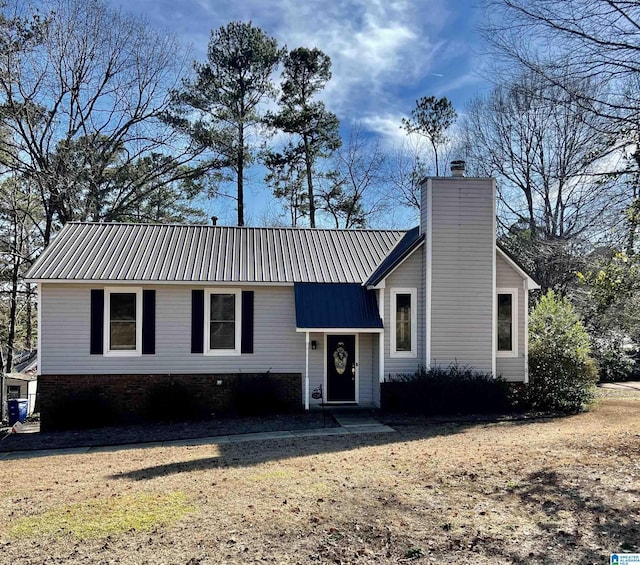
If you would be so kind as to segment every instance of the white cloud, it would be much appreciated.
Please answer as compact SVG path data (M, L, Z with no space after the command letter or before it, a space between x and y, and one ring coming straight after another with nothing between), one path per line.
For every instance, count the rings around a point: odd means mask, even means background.
M407 135L405 131L401 126L401 120L403 116L400 114L382 114L378 115L370 115L363 117L360 121L362 125L366 130L376 134L380 137L385 147L390 148L399 146L407 139Z
M284 17L278 33L291 48L300 45L316 46L326 52L332 59L333 77L324 95L327 104L342 115L379 105L393 103L394 94L386 87L414 83L433 63L434 54L441 48L441 42L433 42L421 27L420 20L415 17L415 7L407 2L384 2L356 1L326 8L323 2L302 3L292 0L283 4Z
M322 96L328 107L337 113L342 120L353 118L358 119L371 113L408 111L419 96L430 94L447 95L450 88L463 88L472 81L463 82L455 77L458 65L449 63L472 57L468 38L455 34L460 21L469 17L468 13L462 14L465 2L445 0L345 0L338 2L323 0L281 0L277 2L258 0L224 3L217 0L137 0L135 10L146 15L152 24L176 33L182 40L193 45L193 57L200 60L205 57L210 30L234 20L251 21L291 49L300 46L317 47L331 56L333 76ZM127 11L133 10L126 0L109 0ZM467 67L459 71L467 74Z

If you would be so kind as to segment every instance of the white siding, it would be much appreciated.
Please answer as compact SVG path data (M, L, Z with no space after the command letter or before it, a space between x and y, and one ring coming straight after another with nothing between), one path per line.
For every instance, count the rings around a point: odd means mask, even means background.
M324 364L324 333L310 333L310 341L316 341L316 350L309 349L309 386L310 394L312 393L314 388L322 386L324 392L325 387L324 383L325 379L324 375L325 371ZM320 404L323 400L310 398L310 404Z
M425 301L424 280L425 276L424 261L424 245L417 249L394 271L386 278L384 291L385 295L384 302L384 327L385 375L403 373L413 373L425 364ZM391 313L391 292L392 288L417 288L417 336L415 336L417 347L417 358L391 358L390 353L390 339L391 333L390 329Z
M493 339L494 269L495 247L494 185L491 179L443 178L429 180L432 184L432 252L431 271L432 275L431 298L431 364L445 366L455 362L488 372L493 370Z
M305 374L305 334L296 331L293 287L250 287L254 292L254 353L237 356L209 356L191 353L191 287L180 285L143 286L144 289L156 289L156 354L131 357L110 357L89 354L90 320L90 290L98 286L67 284L43 284L41 300L42 316L41 348L42 352L41 374L100 374L189 373L284 372L291 372ZM378 386L377 365L377 341L375 350L372 334L359 334L359 395L361 404L371 404L374 400L374 385ZM325 383L324 333L310 333L310 340L315 340L317 348L309 351L309 391ZM321 402L310 398L311 404Z
M379 344L382 334L372 334L372 364L373 368L372 375L372 398L374 406L380 407L380 397L379 368Z
M42 363L40 374L105 374L261 372L269 370L273 372L292 372L305 374L305 334L296 332L293 287L250 287L254 292L254 353L237 356L209 356L191 353L191 287L175 285L143 286L156 289L156 354L133 357L107 357L89 354L90 322L90 285L60 284L42 284L41 306L42 310L42 330L41 335Z
M498 357L496 361L496 374L509 381L516 381L520 382L524 381L525 375L525 337L526 319L527 313L525 309L525 293L528 292L523 286L523 278L497 252L496 265L496 286L499 288L518 288L517 319L518 326L517 331L518 340L517 341L518 357Z
M373 390L374 384L374 361L373 338L372 334L361 333L359 336L359 404L371 405L373 402L374 394ZM375 378L375 383L379 386L376 373Z

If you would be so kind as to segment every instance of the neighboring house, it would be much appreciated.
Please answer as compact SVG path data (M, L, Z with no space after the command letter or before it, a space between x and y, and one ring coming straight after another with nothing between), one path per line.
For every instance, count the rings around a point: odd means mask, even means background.
M11 373L5 375L6 397L7 401L14 399L28 399L27 415L31 416L36 409L37 387L37 375L33 374Z
M2 395L4 405L3 410L5 416L7 412L6 401L19 398L28 400L28 415L32 415L36 409L37 387L37 355L35 351L25 351L17 354L15 358L14 372L4 375L4 383L5 389Z
M202 398L213 397L239 374L269 374L287 384L283 389L305 409L314 403L353 403L369 406L379 405L381 382L390 374L415 372L420 366L462 364L518 382L527 382L527 316L528 290L539 287L509 255L495 243L495 181L457 176L426 179L422 185L421 225L409 231L272 228L84 223L68 223L27 274L39 286L39 364L42 419L67 392L92 386L119 403L121 412L131 415L154 383L178 380Z

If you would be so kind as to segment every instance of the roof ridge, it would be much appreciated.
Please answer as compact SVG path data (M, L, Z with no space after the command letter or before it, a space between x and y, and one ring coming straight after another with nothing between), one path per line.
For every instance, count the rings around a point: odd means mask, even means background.
M409 229L371 228L356 228L352 229L346 228L340 228L318 227L314 228L303 226L304 227L282 226L232 226L201 224L175 223L130 222L107 222L85 221L69 221L64 225L87 225L110 226L122 226L171 227L221 229L256 230L277 230L300 231L317 231L340 232L381 232L400 233L410 231Z

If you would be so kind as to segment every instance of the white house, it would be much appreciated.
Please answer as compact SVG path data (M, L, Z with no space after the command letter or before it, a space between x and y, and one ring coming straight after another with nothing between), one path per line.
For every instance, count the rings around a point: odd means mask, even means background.
M462 364L517 382L527 382L527 304L529 291L539 286L495 241L495 180L455 176L424 179L422 183L421 225L408 231L312 229L98 223L67 223L29 272L27 279L39 285L39 387L43 424L49 411L66 394L89 386L118 402L121 413L135 408L123 405L122 397L135 394L139 402L150 384L176 378L202 398L215 396L235 374L267 374L286 383L285 389L303 408L319 402L379 406L380 384L389 374L415 372L420 366Z

